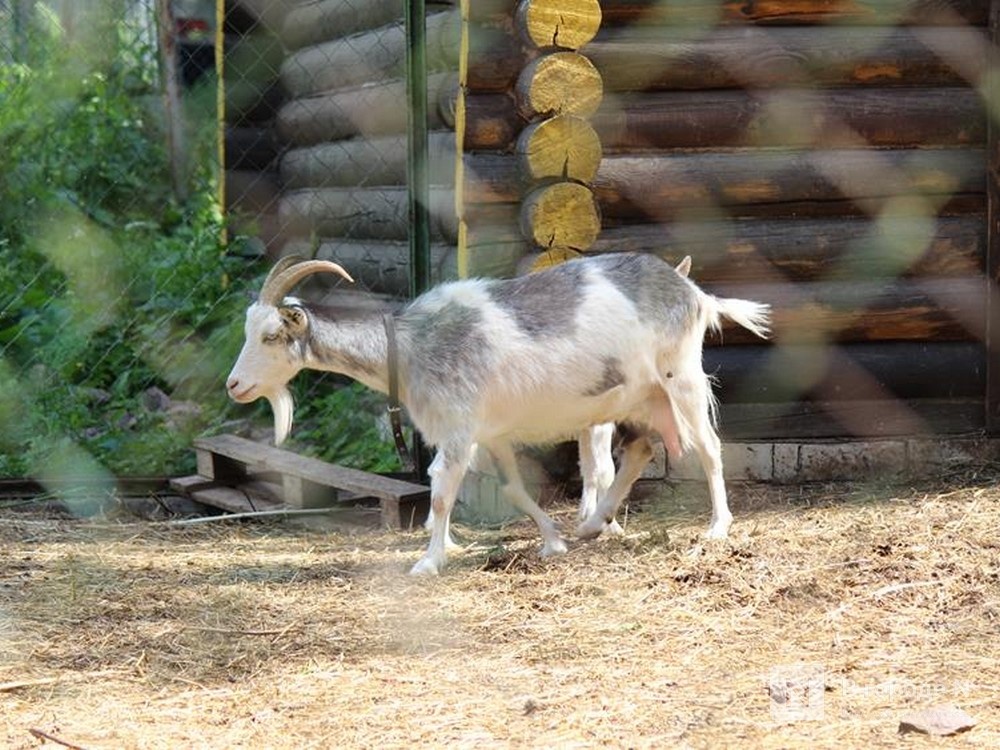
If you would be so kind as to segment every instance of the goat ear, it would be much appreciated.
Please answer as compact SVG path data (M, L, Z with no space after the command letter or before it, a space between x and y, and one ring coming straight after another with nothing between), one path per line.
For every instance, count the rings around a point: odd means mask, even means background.
M304 331L307 325L307 319L303 309L296 307L280 307L279 313L286 327L293 333L300 333Z
M684 257L676 267L676 272L683 277L688 277L691 268L692 262L691 256L688 255Z

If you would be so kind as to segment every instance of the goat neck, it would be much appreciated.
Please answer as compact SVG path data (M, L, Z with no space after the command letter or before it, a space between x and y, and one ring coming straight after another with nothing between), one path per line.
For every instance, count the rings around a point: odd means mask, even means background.
M337 372L347 375L373 389L384 393L388 391L388 344L383 321L384 312L356 313L345 316L334 315L329 308L316 305L303 306L309 318L308 338L303 343L304 366L313 369Z

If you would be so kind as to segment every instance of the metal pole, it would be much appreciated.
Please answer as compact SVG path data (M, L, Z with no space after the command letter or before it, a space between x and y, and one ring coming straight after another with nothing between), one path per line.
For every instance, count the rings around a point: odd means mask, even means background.
M430 287L429 175L428 170L429 157L427 115L426 13L425 0L405 0L405 27L407 42L406 66L408 102L408 155L407 159L410 269L410 297L415 297ZM415 474L419 478L425 477L430 463L430 454L419 435L415 433L413 457Z
M405 23L407 42L406 70L408 85L408 195L410 227L409 238L410 262L410 293L414 297L430 287L430 262L428 143L427 110L426 27L425 0L406 0Z

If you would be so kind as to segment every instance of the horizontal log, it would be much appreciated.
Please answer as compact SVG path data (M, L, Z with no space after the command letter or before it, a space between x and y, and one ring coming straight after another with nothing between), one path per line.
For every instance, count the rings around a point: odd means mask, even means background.
M806 26L763 29L726 27L712 29L658 28L602 29L585 51L603 78L605 94L624 91L857 86L959 86L982 79L988 68L981 30L959 27L893 28ZM526 54L513 39L501 40L496 33L470 34L468 85L470 91L506 91L524 66Z
M908 198L932 213L946 200L961 194L983 195L985 188L985 156L982 150L913 150L881 151L854 149L814 151L741 151L726 153L668 154L644 154L640 156L606 156L592 184L605 219L671 219L687 211L726 207L737 213L748 205L764 206L779 216L788 206L800 211L806 203L850 202L856 212L877 213L885 209L887 201ZM464 190L466 204L519 202L526 186L516 156L493 153L468 153L463 156L465 173Z
M408 241L364 241L323 238L315 244L308 240L298 239L287 242L283 254L331 260L341 265L351 274L359 289L394 296L409 296L410 250ZM433 242L430 248L430 268L432 284L457 278L457 246Z
M672 92L650 92L626 96L606 104L590 119L607 151L644 149L814 146L822 148L853 147L867 145L882 147L984 145L987 120L980 95L971 88L930 88L799 90Z
M720 411L720 434L723 440L780 440L857 437L881 437L958 434L982 431L985 426L983 398L971 399L934 399L903 401L893 399L876 401L795 402L779 404L722 404Z
M395 136L361 137L289 150L281 157L279 174L286 189L317 187L383 186L407 184L407 138L403 135ZM454 187L456 163L455 134L450 131L431 131L428 138L429 152L429 180L432 185Z
M606 157L592 186L605 216L626 217L641 215L653 217L676 215L679 211L709 207L737 207L752 204L780 207L814 203L848 201L859 211L873 216L886 209L889 201L914 202L928 212L956 194L983 194L985 190L984 153L980 150L914 150L880 151L854 149L850 150L737 152L662 157Z
M704 352L704 369L717 379L716 394L723 403L777 403L808 399L830 401L937 398L981 398L985 392L986 350L980 342L876 342L836 345L783 345L710 346Z
M862 88L817 90L782 89L753 92L747 90L650 92L608 98L590 120L606 152L658 149L726 148L760 146L814 146L828 148L867 145L885 147L976 145L985 144L986 116L981 97L971 88L959 87L866 89ZM506 94L469 94L466 98L465 149L470 150L509 150L523 123Z
M933 218L903 215L876 221L860 217L760 219L745 221L692 221L606 227L592 247L591 252L645 252L660 255L674 262L689 254L694 260L691 276L700 283L732 283L765 282L780 279L797 282L834 278L862 280L897 276L940 278L975 275L985 272L986 220L984 215ZM492 237L501 237L499 227L493 226Z
M358 135L371 136L406 133L408 109L400 104L406 100L406 82L401 79L341 90L293 100L281 107L276 120L277 131L282 140L292 145L307 145L338 140ZM454 127L453 112L447 110L452 107L457 86L457 75L453 73L440 73L428 75L428 98L431 103L437 102L439 106L429 106L428 127L432 129L443 129Z
M749 299L770 304L773 310L773 338L778 344L879 341L967 341L982 340L985 334L987 286L983 276L946 279L905 279L899 280L721 285L705 284L706 289L716 295ZM726 324L720 340L726 343L756 343L754 335L733 324Z
M726 24L797 25L816 23L868 25L986 25L989 5L981 0L916 0L902 3L895 0L798 0L791 2L780 0L749 2L741 0L602 0L603 26L650 24L713 25ZM513 14L517 0L476 0L469 4L470 20L477 23L499 23Z
M403 25L398 23L349 37L304 48L288 56L281 65L281 80L291 98L298 98L321 92L338 90L346 87L398 78L404 75L407 42ZM461 21L457 10L427 16L426 58L428 70L434 72L458 69Z
M379 188L310 188L282 193L279 205L279 216L289 232L302 236L315 235L359 240L368 239L408 239L410 227L407 191L405 187L383 187ZM454 190L432 187L430 191L430 231L432 241L456 245L458 231L454 203Z
M291 8L285 17L280 37L286 49L294 51L304 47L348 36L387 25L402 18L404 10L401 0L316 0L297 5ZM427 14L439 12L457 4L456 0L433 0L426 3Z
M407 241L346 240L333 238L321 238L315 246L311 241L299 238L286 243L284 254L298 254L308 257L313 256L341 263L364 289L396 296L409 295L409 272L410 266L409 245ZM476 253L467 259L469 276L494 278L514 276L520 254L512 254L503 247L495 247L489 252ZM441 243L431 243L431 276L434 283L457 278L457 246Z
M760 88L795 85L961 85L969 79L978 80L988 69L979 31L963 28L937 28L920 30L919 35L908 29L812 27L790 27L765 30L719 29L704 37L662 33L661 29L641 36L634 30L600 37L586 48L589 56L604 78L606 89L616 91L659 89L691 89L743 87ZM959 74L949 60L931 50L945 50L965 60L966 69Z

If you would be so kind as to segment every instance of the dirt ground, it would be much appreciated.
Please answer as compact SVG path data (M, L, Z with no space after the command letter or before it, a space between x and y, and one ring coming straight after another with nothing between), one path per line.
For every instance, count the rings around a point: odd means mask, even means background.
M0 510L0 743L5 748L89 748L596 747L718 748L727 747L1000 747L1000 476L947 476L933 485L776 487L731 484L735 524L728 542L703 543L698 536L707 523L707 500L701 484L682 484L631 506L624 538L573 544L568 556L539 560L537 534L527 522L492 531L456 529L467 550L454 555L445 576L413 580L405 574L426 543L425 534L330 530L319 519L308 523L225 522L192 526L57 519L21 508ZM954 703L979 721L972 730L940 741L896 733L905 712L940 703ZM555 511L569 529L573 519L568 505Z

